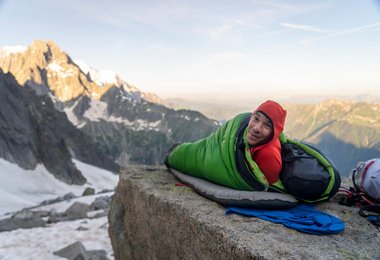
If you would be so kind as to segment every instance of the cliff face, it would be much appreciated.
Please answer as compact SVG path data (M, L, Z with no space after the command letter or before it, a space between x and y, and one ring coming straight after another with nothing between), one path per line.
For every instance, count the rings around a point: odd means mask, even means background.
M136 166L121 173L117 191L113 199L109 215L109 233L116 259L375 259L379 258L378 246L380 242L380 236L377 228L358 215L357 209L342 206L333 201L317 205L319 210L338 216L346 223L346 230L340 234L321 236L303 234L280 225L254 218L243 217L236 215L225 215L225 208L197 194L190 188L174 185L178 182L165 168L149 168Z

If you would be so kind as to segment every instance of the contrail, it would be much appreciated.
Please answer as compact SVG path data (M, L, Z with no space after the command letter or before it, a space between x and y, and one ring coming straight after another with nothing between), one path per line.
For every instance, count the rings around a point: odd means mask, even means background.
M338 36L348 34L357 32L362 31L367 29L376 27L380 27L380 22L378 23L376 23L358 27L352 28L348 30L340 31L341 32L332 33L322 37L316 38L309 40L302 41L303 44L307 44L321 40Z

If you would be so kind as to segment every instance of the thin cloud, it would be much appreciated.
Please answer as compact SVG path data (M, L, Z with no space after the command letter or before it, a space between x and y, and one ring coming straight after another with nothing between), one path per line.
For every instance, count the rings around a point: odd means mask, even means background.
M308 40L302 41L303 44L309 44L318 41L322 40L339 36L349 34L367 30L372 28L379 27L380 27L380 23L373 23L375 24L364 25L366 26L355 27L347 30L341 31L334 33L329 34L322 37L312 39Z
M295 24L289 23L280 23L280 25L286 28L291 29L300 30L309 32L313 32L324 33L329 32L331 31L321 29L314 26L306 25Z
M217 38L222 37L231 32L233 27L231 24L224 24L218 27L213 30L209 31L210 36L213 38Z
M157 43L147 47L146 50L148 50L148 51L162 55L169 55L176 54L179 52L179 48L177 47L169 46Z
M222 24L221 25L214 28L212 28L208 30L200 29L196 31L201 32L206 32L204 33L213 40L218 41L222 40L223 41L230 41L241 42L242 40L241 30L250 29L255 28L255 26L247 23L240 19L236 19L238 20L226 21Z
M297 7L293 5L273 2L266 0L255 0L250 2L263 6L268 6L272 8L282 9L283 10L287 11L297 9Z
M204 71L208 68L213 67L213 69L215 65L215 68L226 64L230 64L230 63L239 61L242 57L246 57L245 53L238 50L232 50L230 51L211 53L204 55L198 61L188 64L187 65L187 70L190 71L195 70L199 71Z

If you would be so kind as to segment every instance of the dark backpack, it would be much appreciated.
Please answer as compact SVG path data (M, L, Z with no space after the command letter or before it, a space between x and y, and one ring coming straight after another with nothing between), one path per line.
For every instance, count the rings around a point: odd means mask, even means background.
M329 199L337 193L341 183L340 174L328 157L315 147L310 144L288 138L283 133L280 137L282 156L282 170L280 174L280 178L287 192L305 202L309 202L311 203L324 201Z

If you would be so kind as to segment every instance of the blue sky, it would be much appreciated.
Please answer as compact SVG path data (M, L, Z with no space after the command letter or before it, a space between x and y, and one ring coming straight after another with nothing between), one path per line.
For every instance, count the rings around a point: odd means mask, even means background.
M380 95L380 0L326 0L316 1L278 0L202 0L157 0L123 1L75 0L56 1L46 0L0 0L0 23L1 29L0 46L20 45L29 46L34 39L53 40L74 59L79 59L99 70L114 70L124 79L144 91L152 92L164 97L178 97L198 99L233 98L237 100L242 97L274 98L296 95L356 95L366 93Z

